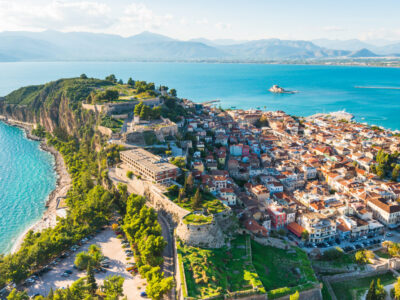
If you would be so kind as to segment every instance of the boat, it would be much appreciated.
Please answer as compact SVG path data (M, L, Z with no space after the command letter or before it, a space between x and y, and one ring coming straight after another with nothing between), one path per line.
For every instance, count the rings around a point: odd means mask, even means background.
M298 92L296 91L292 91L286 90L283 88L277 85L273 85L269 90L270 92L280 94L293 94Z

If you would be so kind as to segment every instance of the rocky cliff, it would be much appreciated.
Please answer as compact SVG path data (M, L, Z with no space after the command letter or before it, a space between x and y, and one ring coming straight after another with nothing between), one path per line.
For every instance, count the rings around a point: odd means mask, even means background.
M61 128L69 134L76 135L81 126L90 119L95 117L94 113L81 109L81 104L89 95L92 91L112 84L111 82L97 79L90 79L72 78L70 79L62 79L42 85L24 87L19 89L0 99L0 114L15 120L37 124L40 124L45 127L46 131L52 132L57 128Z

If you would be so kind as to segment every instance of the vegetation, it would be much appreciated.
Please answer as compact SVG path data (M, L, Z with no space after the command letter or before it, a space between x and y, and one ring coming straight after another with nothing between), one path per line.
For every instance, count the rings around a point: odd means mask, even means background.
M135 116L140 116L140 119L143 120L155 120L160 118L161 114L161 108L160 106L156 106L152 108L149 106L145 104L141 101L135 106L134 113Z
M168 189L166 195L172 201L181 207L190 211L203 210L208 214L213 214L221 212L226 209L222 202L209 192L201 190L195 185L194 180L191 174L185 178L184 188L180 189L176 186L173 186Z
M124 123L125 122L121 119L116 119L109 116L103 116L103 118L101 120L100 125L111 129L114 132L119 132L122 127Z
M146 289L147 294L153 299L161 299L163 295L167 293L173 286L173 278L169 277L165 278L163 273L160 268L163 262L162 252L166 245L161 233L161 227L157 220L157 214L153 208L149 208L145 205L145 198L131 194L127 199L126 212L123 228L132 246L134 253L135 261L138 267L139 272L148 282Z
M400 243L396 243L391 241L386 241L382 243L384 251L386 252L389 257L400 257Z
M292 248L289 250L285 250L268 246L263 246L253 241L251 242L252 250L253 264L265 288L268 292L269 299L279 297L293 293L298 290L302 290L301 285L305 289L312 287L317 280L306 253L299 248Z
M398 178L400 174L400 164L397 164L396 162L400 154L400 153L396 152L395 152L391 154L387 153L380 149L376 156L376 160L377 164L375 164L371 165L371 171L383 179L384 178L388 175L390 174L390 176L393 181L397 181Z
M143 132L143 136L146 145L153 145L157 143L158 141L158 140L154 132L152 131L145 131Z
M390 292L391 296L391 298L396 300L400 300L400 277L399 277Z
M127 171L126 176L128 177L126 178L132 179L134 174L133 173L132 171Z
M367 264L371 263L371 259L374 258L374 254L372 251L363 249L356 252L355 257L356 262L360 264Z
M87 269L89 266L92 267L98 267L100 264L101 260L103 256L101 252L101 250L97 245L91 244L87 252L84 251L77 254L76 258L74 262L75 265L78 269L83 270Z
M259 278L251 263L250 257L246 255L246 244L244 236L238 236L231 244L230 248L225 247L218 249L206 249L188 246L178 241L178 254L183 263L187 287L187 292L189 297L202 298L216 296L221 296L229 292L232 293L243 291L248 291L253 294L253 287L258 287L258 293L266 293Z
M116 300L123 296L123 288L124 278L120 276L107 276L103 282L101 287L102 293L98 288L97 283L93 281L93 276L90 274L75 281L72 285L62 289L50 290L49 294L46 297L38 296L33 299L57 300L62 299L91 299ZM30 299L25 291L19 292L15 289L7 297L8 300L26 300Z
M380 279L382 285L387 285L392 283L396 280L392 273L389 272L382 275L378 275L362 278L346 280L347 281L335 282L331 283L332 288L337 298L343 300L351 300L357 297L356 296L360 297L365 294L365 293L369 288L372 280L376 281Z
M186 162L184 157L174 157L170 159L170 163L182 169L186 167Z
M213 218L212 216L206 216L198 214L190 214L184 217L183 222L186 224L193 224L197 225L204 224L209 224L212 222Z
M366 297L367 300L384 300L386 297L386 292L383 285L381 284L380 279L379 277L376 282L375 284L375 280L372 280L368 291Z
M269 124L267 116L263 115L262 115L258 121L257 119L257 123L256 121L255 125L258 129L259 128L265 127L269 126Z
M36 128L34 128L31 132L32 134L40 138L44 138L46 136L46 132L44 127L42 125L38 124L37 123Z

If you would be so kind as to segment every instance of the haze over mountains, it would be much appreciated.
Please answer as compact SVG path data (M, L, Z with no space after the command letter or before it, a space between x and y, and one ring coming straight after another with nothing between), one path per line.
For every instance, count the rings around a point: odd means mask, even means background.
M174 39L161 35L149 32L144 32L140 34L125 38L117 35L80 32L73 32L65 33L54 31L32 32L19 32L0 32L0 61L48 61L71 60L102 61L112 60L133 61L154 61L158 60L165 61L199 61L203 60L226 61L309 60L345 58L371 58L383 56L400 56L400 42L391 44L380 45L367 43L357 40L349 40L345 41L321 39L312 41L269 39L250 41L239 41L226 39L214 40L209 40L202 38L185 41Z

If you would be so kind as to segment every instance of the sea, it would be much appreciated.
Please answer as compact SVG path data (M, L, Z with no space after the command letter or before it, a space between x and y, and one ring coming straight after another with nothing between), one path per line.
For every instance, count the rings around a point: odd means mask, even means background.
M31 226L41 218L45 209L45 204L48 196L56 186L56 175L54 171L54 157L49 153L41 150L39 146L39 142L27 139L25 133L22 129L5 124L0 121L0 253L8 253L19 237Z
M357 66L253 64L150 62L12 62L0 64L0 96L4 96L22 86L40 84L57 79L78 76L83 73L90 77L103 78L111 73L125 81L131 76L134 80L143 80L155 82L156 86L165 85L178 91L178 96L198 102L221 100L216 105L225 108L234 108L272 110L282 110L290 114L301 116L344 110L354 115L356 121L385 127L394 130L400 130L400 68L369 67ZM39 149L36 142L26 140L20 130L1 124L0 131L0 185L0 253L9 250L13 242L22 231L40 217L43 212L45 199L55 185L55 176L52 170L52 158ZM268 90L274 83L288 90L298 91L294 94L272 94Z

